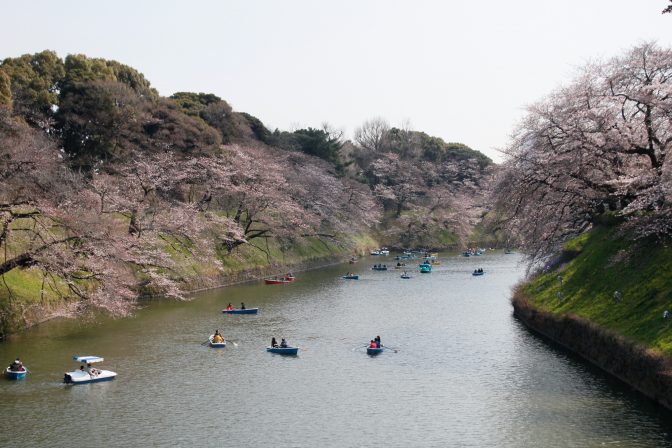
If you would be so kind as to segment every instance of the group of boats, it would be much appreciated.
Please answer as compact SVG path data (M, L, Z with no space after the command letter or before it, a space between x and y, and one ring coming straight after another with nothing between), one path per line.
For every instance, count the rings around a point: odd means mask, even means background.
M384 247L380 249L372 250L370 253L370 255L375 256L386 256L390 254L390 251L386 248Z
M104 358L97 356L80 356L76 355L71 358L81 364L79 369L64 373L64 383L69 384L85 384L99 382L110 381L116 377L118 373L111 371L92 367L92 364L103 362ZM17 358L5 371L5 376L10 379L17 380L24 379L29 371Z
M279 345L272 343L270 346L266 347L266 351L272 353L283 355L297 355L299 351L299 347L291 346L287 345L283 338L283 343ZM230 305L225 309L221 311L226 314L257 314L259 308L245 308L243 304L241 304L241 308L237 309L232 309ZM220 337L216 342L215 338L215 334L211 334L208 339L209 346L213 348L225 348L227 344L227 341ZM294 277L292 276L292 281L294 281Z
M105 360L101 357L89 355L83 356L77 355L71 358L81 364L79 369L64 374L64 383L69 384L85 384L99 382L110 381L116 377L117 373L112 371L95 368L91 366ZM17 380L25 378L29 371L17 358L5 371L5 377ZM283 355L298 355L299 347L285 345L284 340L282 345L273 344L265 348L267 352ZM423 253L424 260L419 266L420 273L431 273L433 265L440 264L437 253ZM221 312L225 314L253 315L258 313L259 308L246 308L243 303L240 308L232 308L231 304ZM293 283L296 279L290 272L285 275L264 279L265 284L280 284ZM211 348L225 348L228 342L222 338L215 339L215 334L211 334L207 342ZM367 346L367 354L372 356L382 353L384 347ZM471 250L463 252L463 256L477 256L483 253L482 248L475 251ZM341 277L348 280L358 280L360 275L349 272ZM371 252L371 255L389 255L389 250L383 248ZM415 254L405 251L403 256L394 258L398 260L415 258ZM388 270L387 265L383 264L377 264L372 267L373 270L382 271ZM481 267L472 272L472 276L482 276L485 272ZM405 270L400 278L405 279L412 278ZM405 264L397 263L396 268L404 268Z

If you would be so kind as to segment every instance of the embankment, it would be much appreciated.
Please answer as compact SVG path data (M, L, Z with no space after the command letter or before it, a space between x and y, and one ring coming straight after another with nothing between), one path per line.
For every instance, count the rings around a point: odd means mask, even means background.
M371 236L359 234L327 239L310 237L290 242L277 240L269 241L262 247L242 246L230 253L219 253L217 259L199 258L182 246L166 244L162 249L170 255L174 263L172 269L175 277L181 281L186 292L195 292L263 278L269 276L314 269L345 261L353 255L364 254L378 245ZM36 268L14 270L4 275L0 290L0 340L9 334L18 332L51 319L70 315L81 306L81 299L69 293L68 286L61 279L53 278L48 283L42 271ZM141 287L139 291L140 299L161 296L161 292Z
M526 297L518 289L512 300L514 315L528 327L534 331L561 345L612 375L618 378L669 409L672 409L672 361L668 358L601 327L590 321L571 314L560 315L538 309L531 305Z
M672 318L667 317L672 309L672 251L665 242L654 238L636 240L618 220L605 219L600 225L566 244L563 252L550 264L516 288L512 301L515 315L530 328L564 346L672 410Z

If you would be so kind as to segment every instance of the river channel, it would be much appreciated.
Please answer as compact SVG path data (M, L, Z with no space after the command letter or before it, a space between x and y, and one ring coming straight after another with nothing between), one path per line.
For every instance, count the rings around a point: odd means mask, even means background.
M398 271L375 272L370 269L374 262L395 265L392 257L365 259L354 265L342 265L298 274L295 284L274 286L258 283L228 287L200 294L192 302L152 302L128 319L100 319L95 322L51 321L0 344L0 362L7 364L19 354L31 372L24 381L0 380L0 446L53 447L94 446L333 447L656 447L672 445L672 415L586 363L528 332L512 315L511 288L525 273L517 255L489 252L484 256L467 258L446 252L430 275L412 271L412 279L401 279ZM112 382L72 386L62 384L63 372L77 368L72 355L99 355L106 360L99 366L119 373ZM302 347L298 357L285 357L264 351L272 336ZM215 350L201 344L216 328L238 344ZM362 346L379 334L385 346L396 348L370 358ZM260 308L259 315L222 315L222 309L229 303ZM340 277L349 270L359 273L361 280L345 280ZM477 266L486 270L483 277L470 275Z

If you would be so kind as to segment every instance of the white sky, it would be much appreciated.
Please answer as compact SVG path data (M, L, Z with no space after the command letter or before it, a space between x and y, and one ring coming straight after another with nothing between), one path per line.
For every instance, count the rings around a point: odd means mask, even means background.
M63 57L73 52L116 60L139 69L164 96L179 91L211 92L220 95L236 109L257 116L270 128L318 127L326 121L350 135L365 120L380 115L395 126L408 119L415 129L452 141L462 142L500 161L496 148L503 147L525 107L569 79L587 60L610 57L643 41L656 40L661 46L672 47L672 15L660 15L668 0L433 0L353 0L127 1L7 1L1 8L0 59L50 49Z

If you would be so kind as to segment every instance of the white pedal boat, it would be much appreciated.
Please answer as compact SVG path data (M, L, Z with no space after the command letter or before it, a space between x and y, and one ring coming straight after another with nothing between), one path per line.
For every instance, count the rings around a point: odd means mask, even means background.
M91 364L98 363L104 361L104 358L96 356L73 356L73 360L83 364L80 368L81 369L70 372L66 372L64 375L64 382L67 384L84 384L107 381L110 381L116 377L117 373L112 371L99 369L91 367Z

